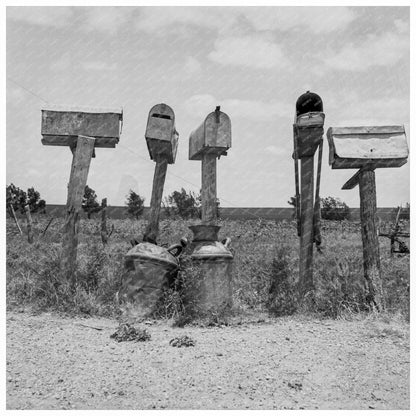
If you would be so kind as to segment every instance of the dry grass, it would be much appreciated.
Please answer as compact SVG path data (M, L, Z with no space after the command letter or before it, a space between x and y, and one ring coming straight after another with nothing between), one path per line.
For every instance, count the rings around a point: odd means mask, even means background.
M220 238L231 237L234 256L233 277L233 293L234 313L238 315L267 312L279 316L302 313L325 317L350 319L363 313L370 313L366 301L367 289L363 278L361 237L359 225L352 223L323 222L323 254L315 253L314 278L316 289L306 308L297 303L298 255L298 240L293 222L278 222L262 220L242 221L222 221ZM108 228L114 225L115 230L105 248L101 244L98 219L81 220L78 256L79 285L72 289L60 276L59 266L62 219L54 221L42 238L41 234L49 220L39 215L34 217L35 243L31 245L22 237L14 232L15 225L7 220L7 303L9 308L30 307L36 310L53 310L69 313L96 315L119 316L124 312L116 303L114 296L120 286L123 269L124 255L130 248L130 239L142 236L146 225L145 221L126 220L109 220ZM390 258L388 239L380 239L380 250L387 314L409 319L409 256ZM186 320L186 316L198 316L198 310L186 303L186 291L177 288L167 288L154 316L162 319ZM161 221L159 241L167 246L179 242L181 237L193 238L188 223L181 219ZM180 275L193 274L187 265Z

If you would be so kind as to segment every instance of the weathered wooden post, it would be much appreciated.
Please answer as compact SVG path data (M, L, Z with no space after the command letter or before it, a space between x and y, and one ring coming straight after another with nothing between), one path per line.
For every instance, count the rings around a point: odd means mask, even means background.
M294 135L294 154L296 194L296 210L298 229L298 234L300 238L299 265L299 292L301 301L306 294L314 289L313 276L313 243L316 242L318 249L321 243L320 230L320 210L319 189L320 183L323 136L324 132L323 128L325 116L323 112L322 99L316 94L308 91L299 97L296 103L296 115L293 127ZM317 176L315 199L314 198L314 157L318 146L319 150ZM299 158L300 160L300 180L299 177ZM300 182L300 193L299 190L299 180Z
M101 204L101 229L100 233L102 242L105 247L108 242L107 219L107 198L103 198Z
M29 205L25 205L25 212L27 221L27 225L28 241L31 245L33 242L33 234L32 219Z
M380 168L400 167L407 162L408 150L404 126L369 126L365 127L343 127L329 128L327 134L329 145L329 163L333 169L360 169L343 185L342 189L352 189L359 184L361 228L363 247L363 256L364 276L368 284L369 292L373 305L380 311L384 308L383 290L380 272L380 261L378 235L376 224L377 207L376 196L375 169Z
M178 143L178 134L175 127L175 116L173 110L167 105L162 103L152 107L149 113L145 136L150 156L156 163L152 191L150 216L148 225L144 234L142 244L136 239L132 241L133 246L125 256L125 270L122 281L122 285L117 295L118 301L135 303L133 309L136 316L144 316L152 312L163 291L164 284L173 282L179 268L178 256L182 251L185 241L181 244L175 244L167 249L157 245L159 230L159 220L163 190L168 164L174 164L176 156Z
M145 136L150 156L156 163L154 175L150 211L150 218L143 240L156 244L159 231L159 223L161 204L165 180L167 169L167 165L175 163L179 136L176 130L175 123L175 116L173 110L167 105L162 103L152 107L149 113Z
M222 155L226 155L228 150L231 146L231 121L227 114L221 112L219 105L215 111L209 114L198 128L191 133L189 141L189 160L201 160L201 177L202 187L201 191L202 207L202 223L190 227L194 235L190 250L193 263L200 270L201 278L197 295L201 314L210 313L219 314L229 309L232 304L231 269L233 256L228 247L231 240L227 238L222 242L218 242L218 233L220 228L217 224L216 160Z
M61 268L64 276L74 284L76 283L76 264L78 237L79 218L84 190L86 185L91 158L95 156L94 148L114 148L119 141L122 121L122 109L98 109L75 107L50 106L42 109L42 122L41 131L43 145L62 146L69 146L73 155L69 184L66 209L67 213L63 230L63 235Z

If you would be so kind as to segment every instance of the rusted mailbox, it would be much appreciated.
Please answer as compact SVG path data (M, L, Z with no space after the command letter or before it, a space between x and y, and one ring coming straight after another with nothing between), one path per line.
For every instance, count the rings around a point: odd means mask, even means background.
M209 114L204 121L196 130L191 133L189 143L189 160L202 160L203 155L210 154L218 156L222 155L226 155L227 150L231 147L231 122L229 116L223 112L221 112L218 106L215 111Z
M163 160L167 160L169 164L173 164L175 161L178 143L178 134L175 127L175 116L173 110L167 105L162 103L152 107L149 113L145 136L150 156L152 160L156 161Z
M95 138L94 147L103 148L115 148L120 138L123 115L121 108L110 109L102 108L76 107L68 107L57 105L53 105L42 108L42 121L41 125L42 143L44 145L76 147L78 136L85 136Z
M361 230L363 246L363 256L364 276L367 281L369 290L369 298L373 306L380 310L384 308L382 281L380 274L380 261L378 235L376 224L377 207L376 196L375 169L382 168L399 167L406 163L409 151L408 149L404 126L377 126L343 127L329 128L327 134L329 146L329 163L333 169L349 169L358 168L359 170L343 185L342 189L352 189L359 184L360 202Z
M346 169L359 168L370 166L374 168L399 167L406 163L408 155L408 149L404 127L402 126L370 126L368 127L341 127L329 128L327 134L329 146L329 162L333 169Z

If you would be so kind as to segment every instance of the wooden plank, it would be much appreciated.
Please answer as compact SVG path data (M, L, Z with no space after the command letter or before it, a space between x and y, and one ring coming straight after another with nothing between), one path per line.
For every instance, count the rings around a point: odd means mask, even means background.
M358 171L343 185L342 190L350 190L352 189L359 184L359 179L360 175L363 171L374 170L374 168L370 165L367 166L362 168Z
M68 189L67 205L66 206L67 213L63 230L62 256L61 261L61 269L64 276L74 284L76 283L76 263L78 240L79 216L81 209L83 195L87 181L88 173L94 147L95 138L80 136L78 139L76 148L73 154L73 161L71 167L71 171Z
M41 135L66 136L71 136L82 135L90 137L120 137L121 122L120 122L122 115L117 113L90 113L66 111L56 111L42 110Z
M202 224L214 223L217 219L217 206L216 202L217 198L216 181L216 162L217 158L215 154L204 154L202 158L201 169L202 187L201 191L202 207L201 205L202 213Z
M32 220L29 205L25 205L25 211L27 222L27 223L28 242L31 244L32 244L34 239L33 235L33 231Z
M78 141L78 136L64 136L48 135L44 135L41 141L43 145L52 146L63 146L76 147L77 139ZM96 141L95 143L95 147L100 148L115 148L119 141L119 138L115 137L95 137Z
M388 126L368 126L346 127L331 127L327 130L329 135L339 135L374 134L405 134L405 130L403 125L390 125Z
M159 222L161 206L163 191L167 169L168 162L166 159L157 162L155 166L152 193L151 199L150 216L149 222L147 227L145 233L143 240L156 244L159 232Z
M377 233L376 220L377 207L376 200L375 171L362 171L359 176L360 206L361 226L361 230L363 246L363 254L364 276L368 284L370 297L372 302L379 311L384 310L384 305L383 290L380 272L380 264L379 245Z
M313 290L313 259L314 219L314 203L313 199L314 183L314 157L306 157L301 159L301 225L300 248L300 261L299 265L300 279L299 283L300 287L300 295L302 299L309 291Z
M381 159L398 159L406 158L409 152L405 135L398 135L394 136L390 135L384 136L375 136L371 135L361 136L360 135L354 136L341 136L333 135L333 145L335 149L335 155L339 158Z
M407 158L393 159L361 159L357 158L353 159L341 158L335 157L332 163L332 169L359 169L363 167L370 166L375 169L378 168L397 168L402 166L407 163Z

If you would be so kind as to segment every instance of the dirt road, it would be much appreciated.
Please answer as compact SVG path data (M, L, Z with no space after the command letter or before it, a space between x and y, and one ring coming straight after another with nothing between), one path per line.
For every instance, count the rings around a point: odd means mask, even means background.
M48 314L33 316L26 313L7 313L7 409L373 409L409 409L409 325L367 319L358 321L307 320L296 318L275 319L260 323L208 328L195 327L173 328L165 323L149 323L145 325L151 335L151 340L144 342L117 342L109 337L119 325L116 321L105 319L70 319ZM178 348L168 345L171 338L186 334L196 341L195 346Z

